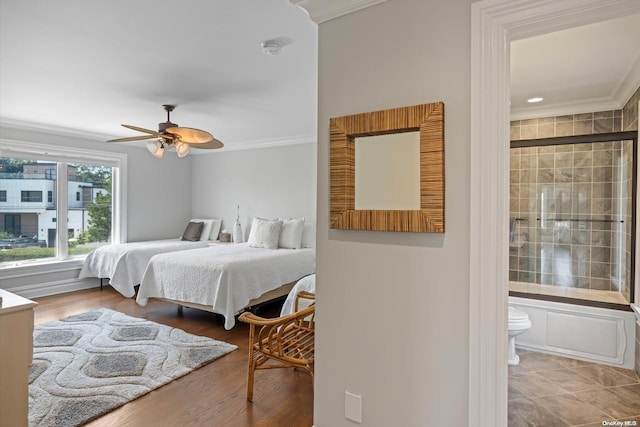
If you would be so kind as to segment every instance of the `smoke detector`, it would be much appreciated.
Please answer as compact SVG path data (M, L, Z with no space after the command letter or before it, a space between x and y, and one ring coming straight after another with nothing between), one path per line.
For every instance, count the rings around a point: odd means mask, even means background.
M279 55L281 51L282 45L278 41L272 40L268 40L261 43L262 50L265 54L273 56Z

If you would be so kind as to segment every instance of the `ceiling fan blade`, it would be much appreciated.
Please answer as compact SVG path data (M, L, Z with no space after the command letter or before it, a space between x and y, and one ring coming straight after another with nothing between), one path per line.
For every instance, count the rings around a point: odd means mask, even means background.
M201 143L197 143L189 144L190 148L197 149L218 149L223 147L224 145L222 142L214 138L212 138L209 142Z
M135 126L131 125L122 124L122 126L132 130L150 134L156 137L160 137L164 136L156 131L155 131Z
M215 139L214 138L213 135L206 131L198 129L186 127L180 127L176 126L165 129L165 131L171 134L177 135L180 140L184 143L193 144L200 144L207 143Z
M156 136L152 135L141 135L143 136L138 136L121 138L109 140L106 142L121 142L134 141L150 139L156 138Z

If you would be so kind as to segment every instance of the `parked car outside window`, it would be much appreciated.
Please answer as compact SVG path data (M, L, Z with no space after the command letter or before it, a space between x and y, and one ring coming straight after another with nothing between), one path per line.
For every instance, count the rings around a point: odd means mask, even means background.
M33 247L38 247L43 248L47 246L46 241L37 239L37 236L32 237L32 238L21 236L20 237L4 239L0 240L0 250L6 250L18 248Z

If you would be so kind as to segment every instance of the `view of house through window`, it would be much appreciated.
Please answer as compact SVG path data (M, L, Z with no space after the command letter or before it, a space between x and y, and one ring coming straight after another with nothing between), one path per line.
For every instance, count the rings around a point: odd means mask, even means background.
M1 157L0 165L0 263L56 258L62 259L87 253L97 246L108 243L112 240L112 167L99 165L66 163L44 160ZM63 241L57 236L66 236Z

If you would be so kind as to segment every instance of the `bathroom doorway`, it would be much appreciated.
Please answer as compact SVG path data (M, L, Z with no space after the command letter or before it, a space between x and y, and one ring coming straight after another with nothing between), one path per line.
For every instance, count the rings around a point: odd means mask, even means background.
M506 426L507 402L506 342L507 330L508 239L509 205L508 189L509 183L509 68L510 41L638 13L636 0L559 0L552 2L498 2L491 0L472 3L471 35L471 192L470 255L470 364L469 426L477 427L484 425Z

